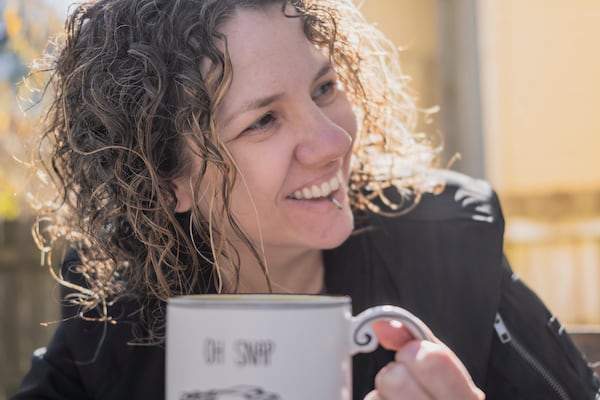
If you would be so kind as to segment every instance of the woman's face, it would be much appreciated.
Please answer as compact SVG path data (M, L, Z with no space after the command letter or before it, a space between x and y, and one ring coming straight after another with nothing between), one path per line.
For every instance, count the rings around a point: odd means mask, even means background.
M226 37L233 70L233 80L216 115L220 137L235 161L239 172L237 182L232 194L232 212L244 230L257 245L261 238L266 249L306 248L323 249L336 247L348 237L353 227L353 217L347 199L347 186L352 145L356 134L356 119L346 95L338 89L336 74L327 57L304 36L301 19L284 17L278 5L261 10L238 10L223 26L221 31ZM210 168L200 188L199 205L204 215L208 215L210 199L203 196L211 182ZM176 185L180 212L191 206L191 194L185 185ZM341 210L326 197L332 195L343 206Z

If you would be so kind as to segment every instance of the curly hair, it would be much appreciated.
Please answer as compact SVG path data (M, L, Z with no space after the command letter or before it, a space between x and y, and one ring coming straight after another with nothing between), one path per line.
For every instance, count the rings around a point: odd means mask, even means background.
M221 262L239 272L239 257L223 226L230 225L262 265L268 284L268 274L261 254L240 228L230 212L230 193L236 181L236 169L216 131L215 113L231 82L232 70L227 52L218 47L227 40L218 30L236 9L281 4L283 14L291 18L302 18L306 37L329 54L357 116L359 131L354 148L350 185L350 203L354 209L381 212L407 210L406 199L410 197L415 205L421 193L436 190L437 182L428 182L426 171L437 162L438 150L425 137L414 132L418 111L407 88L407 79L400 68L394 46L366 21L350 0L101 0L79 5L68 18L63 41L50 59L52 99L47 111L38 147L38 166L51 174L57 198L40 210L40 223L35 231L40 246L48 255L59 238L65 238L77 245L83 263L76 268L87 280L82 287L65 281L51 268L61 282L77 290L69 296L83 308L82 315L101 315L95 319L110 320L106 306L122 296L133 294L142 306L147 336L164 328L164 302L171 296L209 290L211 286L222 292ZM206 217L195 206L189 214L177 215L173 180L184 175L192 162L187 155L191 146L202 161L201 171L194 179L201 180L208 165L220 172L214 195L224 200ZM403 195L398 203L388 199L383 191L392 186ZM50 149L49 162L44 163L44 149ZM200 68L209 64L208 72Z

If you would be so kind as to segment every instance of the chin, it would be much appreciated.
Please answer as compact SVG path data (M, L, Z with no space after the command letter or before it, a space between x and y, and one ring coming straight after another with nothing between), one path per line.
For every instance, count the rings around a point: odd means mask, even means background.
M323 244L319 247L323 250L333 249L339 246L345 242L349 237L351 235L354 228L353 219L350 220L336 227L336 229L332 231L328 231L323 239Z

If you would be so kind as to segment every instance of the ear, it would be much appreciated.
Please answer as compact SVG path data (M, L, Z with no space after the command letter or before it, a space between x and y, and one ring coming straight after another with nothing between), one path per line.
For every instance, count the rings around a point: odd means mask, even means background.
M181 177L172 181L172 183L175 193L177 201L177 204L175 208L175 213L182 213L186 212L190 210L192 206L193 198L190 179L185 177Z

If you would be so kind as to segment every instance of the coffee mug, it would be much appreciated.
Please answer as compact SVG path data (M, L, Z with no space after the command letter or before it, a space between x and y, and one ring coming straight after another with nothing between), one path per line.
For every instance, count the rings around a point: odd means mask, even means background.
M351 367L351 355L362 352L371 352L377 348L378 343L371 327L372 322L379 319L394 319L404 324L417 339L431 339L428 328L417 318L402 308L388 305L369 308L354 318L351 313L351 299L346 296L251 294L247 295L195 295L176 297L169 300L167 307L166 371L166 400L220 400L241 399L264 400L306 400L311 399L350 400L352 396Z

